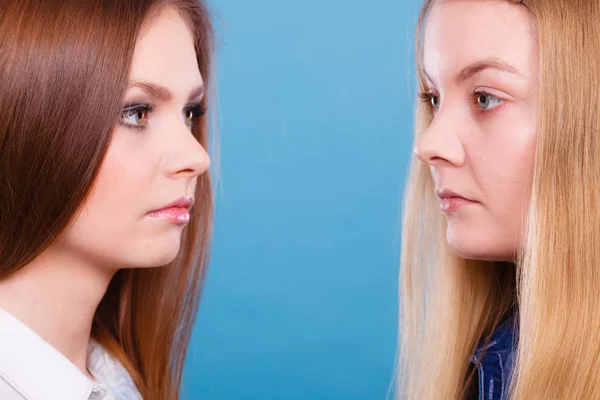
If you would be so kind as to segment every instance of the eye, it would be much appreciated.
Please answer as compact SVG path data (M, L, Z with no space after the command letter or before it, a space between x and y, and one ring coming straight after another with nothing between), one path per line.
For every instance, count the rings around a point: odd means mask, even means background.
M154 108L154 106L149 104L141 104L137 105L132 105L125 108L123 110L120 122L124 125L128 127L135 128L143 128L148 122L149 114Z
M438 111L440 104L440 100L439 96L429 92L421 92L423 93L419 93L419 97L429 106L430 106L433 111Z
M188 109L187 111L186 109L186 116L185 114L186 121L189 124L193 123L193 120L196 115L192 109Z
M206 114L206 109L199 104L195 104L187 107L183 112L186 124L191 127L195 125L200 117Z
M495 96L488 93L482 92L477 92L473 94L476 96L476 103L477 107L481 109L482 111L486 111L491 110L497 107L505 101Z

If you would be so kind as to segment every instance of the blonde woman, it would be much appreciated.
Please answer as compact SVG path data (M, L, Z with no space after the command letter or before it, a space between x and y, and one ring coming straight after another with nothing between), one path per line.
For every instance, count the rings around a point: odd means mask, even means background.
M417 105L414 156L405 201L400 287L400 335L397 386L397 398L416 400L463 399L600 399L600 3L596 0L426 0L420 16L416 58L421 101Z

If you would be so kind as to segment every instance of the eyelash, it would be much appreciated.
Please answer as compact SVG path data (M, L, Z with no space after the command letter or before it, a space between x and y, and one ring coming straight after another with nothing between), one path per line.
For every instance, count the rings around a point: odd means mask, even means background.
M504 105L505 101L497 96L484 91L474 91L471 95L476 112L484 114L499 111ZM480 108L477 104L477 98L481 95L485 95L495 99L499 101L499 105L493 108L486 110ZM420 92L419 96L422 101L429 106L429 107L433 112L433 107L431 103L434 94L429 92ZM438 99L439 102L439 96Z
M192 113L192 124L195 125L198 121L201 118L206 115L207 109L208 108L201 106L198 102L197 104L193 104L189 105L185 108L184 109L184 114L187 114L190 110Z
M432 93L426 92L419 92L419 97L421 101L430 107L432 107L431 100L432 102L433 95Z
M141 104L136 104L127 106L122 110L121 117L119 124L128 128L137 130L141 130L145 129L145 125L134 125L127 123L123 121L124 119L135 115L140 112L146 111L148 115L152 113L156 108L156 104L146 103ZM191 110L192 114L192 127L195 126L199 119L205 115L207 111L207 109L198 103L186 106L183 111L183 115L187 115Z
M139 126L130 124L124 121L124 119L133 116L138 113L145 111L149 114L155 110L156 106L154 104L147 103L143 104L136 104L127 106L122 110L121 119L118 121L121 125L132 129L141 130L145 128L145 126Z

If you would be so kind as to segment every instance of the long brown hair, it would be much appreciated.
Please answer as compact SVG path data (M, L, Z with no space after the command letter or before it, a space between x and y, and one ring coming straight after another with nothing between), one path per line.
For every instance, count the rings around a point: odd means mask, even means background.
M121 102L125 92L135 43L144 21L167 5L177 8L193 32L199 68L208 90L203 102L208 105L212 85L213 33L209 12L201 0L2 0L0 17L0 279L6 278L38 256L70 222L90 191L111 139L111 133L118 120ZM195 197L199 205L184 231L180 253L174 262L165 268L121 270L114 277L96 312L91 335L125 365L145 400L178 399L185 356L199 302L204 272L207 264L212 222L212 197L210 176L206 173L198 178ZM208 146L208 120L202 119L192 133L204 147Z
M539 114L532 195L529 210L523 224L522 251L514 266L462 259L452 254L445 240L445 220L436 209L432 181L427 166L415 159L412 164L405 202L400 287L400 328L397 386L398 397L404 399L461 399L465 393L465 376L470 359L479 340L488 336L503 315L514 306L518 306L519 323L518 350L511 388L511 399L569 399L600 398L600 342L597 338L600 331L600 251L600 197L598 186L600 170L600 5L596 0L508 0L527 8L534 18L539 49ZM422 74L422 30L429 11L437 0L426 0L420 14L416 51L417 67L421 89L425 83ZM431 121L431 112L419 103L416 116L416 139Z

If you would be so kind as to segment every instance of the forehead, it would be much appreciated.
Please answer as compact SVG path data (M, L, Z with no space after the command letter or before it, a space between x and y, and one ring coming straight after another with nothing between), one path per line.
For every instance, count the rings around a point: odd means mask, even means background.
M131 69L131 77L135 79L145 79L167 84L171 80L176 81L178 77L185 77L189 84L189 79L201 80L196 55L193 35L187 24L174 7L169 6L164 8L157 14L149 18L143 25L140 34L135 46Z
M443 79L449 74L454 74L472 62L489 58L498 58L515 67L524 75L531 75L536 65L537 51L533 18L524 6L504 0L438 0L431 9L425 25L423 48L423 65L430 75Z

